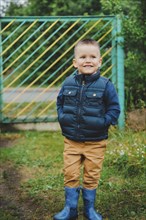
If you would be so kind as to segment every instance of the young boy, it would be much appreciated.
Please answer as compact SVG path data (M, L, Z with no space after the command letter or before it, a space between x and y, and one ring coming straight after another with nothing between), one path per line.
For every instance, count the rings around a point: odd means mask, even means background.
M54 220L66 220L77 219L78 213L77 209L80 189L80 170L82 164L83 166L83 184L82 193L84 205L84 215L89 220L101 220L102 216L94 210L94 206L96 194L96 189L98 185L108 137L108 129L110 125L116 125L120 112L119 102L116 91L112 83L106 78L100 76L100 68L102 61L100 54L100 49L98 44L95 40L89 39L85 39L78 42L75 47L73 64L77 71L74 75L67 77L63 85L57 98L57 104L58 118L62 131L63 136L65 136L64 143L65 144L64 151L64 174L65 196L65 206L63 210L54 216Z

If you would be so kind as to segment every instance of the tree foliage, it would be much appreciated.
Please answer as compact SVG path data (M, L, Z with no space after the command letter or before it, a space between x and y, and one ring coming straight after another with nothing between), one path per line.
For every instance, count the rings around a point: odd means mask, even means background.
M120 14L123 19L123 30L124 40L125 62L125 83L126 101L128 108L135 107L143 107L146 105L145 101L146 93L146 86L145 88L146 82L145 71L146 67L145 56L145 48L146 44L145 35L146 7L145 0L134 1L130 0L101 0L103 14Z
M125 48L125 81L126 103L128 108L135 107L140 107L145 106L146 88L146 82L145 71L146 67L145 56L145 48L146 44L145 37L145 27L146 5L145 0L139 0L135 1L131 0L91 0L87 1L83 0L72 1L70 0L66 1L62 0L28 0L28 3L24 6L12 3L10 5L6 13L7 16L55 16L88 15L115 15L120 14L123 20L124 50Z
M25 6L19 5L12 2L14 1L12 1L10 6L7 11L7 15L11 16L15 15L20 16L18 15L33 16L66 16L85 15L92 15L99 14L101 10L101 5L100 0L88 0L90 1L82 0L71 1L71 0L66 1L62 0L36 0L28 0L28 4Z

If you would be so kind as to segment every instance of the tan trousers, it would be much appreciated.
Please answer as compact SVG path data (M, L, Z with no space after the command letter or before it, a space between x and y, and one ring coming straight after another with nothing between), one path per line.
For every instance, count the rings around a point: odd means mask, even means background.
M89 189L93 189L97 188L99 181L102 165L104 159L104 155L107 143L107 140L97 141L91 142L93 141L78 142L70 140L66 138L64 140L64 154L63 152L64 158L64 185L68 187L76 187L80 186L81 174L81 168L83 164L83 187Z

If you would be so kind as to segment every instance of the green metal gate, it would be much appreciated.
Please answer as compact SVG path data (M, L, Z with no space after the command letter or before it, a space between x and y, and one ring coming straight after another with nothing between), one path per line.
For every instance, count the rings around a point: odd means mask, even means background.
M93 16L76 16L66 17L2 17L0 23L0 123L15 123L42 122L57 121L57 116L55 103L58 91L65 77L75 72L72 64L73 54L73 48L77 41L84 38L92 38L96 40L100 43L103 62L101 69L101 73L112 80L118 91L122 114L120 115L119 124L120 129L124 127L124 67L123 38L121 35L121 19L117 16L109 16L105 17Z

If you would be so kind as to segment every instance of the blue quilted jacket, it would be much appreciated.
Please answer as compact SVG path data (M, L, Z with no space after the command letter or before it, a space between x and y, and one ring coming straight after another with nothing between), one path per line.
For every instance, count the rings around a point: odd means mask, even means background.
M60 124L62 130L62 134L66 137L72 140L77 141L96 141L106 139L108 138L108 129L111 124L114 125L116 124L120 113L119 103L117 94L113 84L106 78L101 76L99 71L95 74L89 75L79 74L77 73L71 76L67 77L58 95L57 100L57 104L58 120Z

